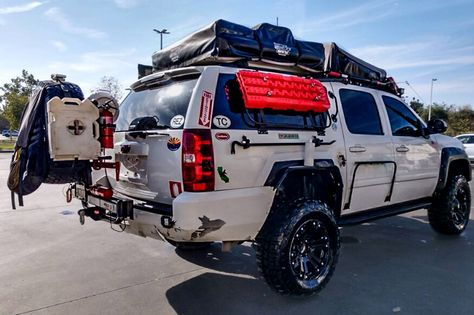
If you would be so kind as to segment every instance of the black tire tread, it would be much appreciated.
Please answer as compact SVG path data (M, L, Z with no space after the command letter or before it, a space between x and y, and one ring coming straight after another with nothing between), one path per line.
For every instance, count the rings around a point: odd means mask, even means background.
M451 235L457 235L463 232L467 225L467 223L463 229L458 229L455 225L451 216L451 211L457 190L459 186L465 186L468 195L469 205L470 206L471 195L469 185L466 179L463 175L456 175L448 179L448 183L443 191L433 198L434 200L428 212L429 223L434 230L442 234Z
M340 247L339 232L334 214L326 204L319 201L309 201L301 197L289 205L283 205L277 206L272 209L266 222L259 233L254 244L258 268L268 285L277 292L284 295L296 295L307 296L312 295L320 291L329 281L334 271L334 267L337 263ZM302 207L306 208L313 207L318 211L325 214L332 222L336 228L337 238L336 250L332 266L328 274L317 290L313 291L305 290L297 285L293 279L289 274L291 271L287 270L282 264L283 257L281 253L282 245L285 240L283 234L287 224L293 220L295 216L295 212L287 209L298 209ZM313 213L309 212L305 215L310 215Z

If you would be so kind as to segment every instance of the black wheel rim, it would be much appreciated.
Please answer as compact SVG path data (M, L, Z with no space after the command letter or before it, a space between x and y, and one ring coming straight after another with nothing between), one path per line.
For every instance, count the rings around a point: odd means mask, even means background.
M301 224L293 235L290 245L289 257L290 265L292 271L300 285L308 289L312 289L318 286L326 277L329 272L333 259L333 249L331 245L331 239L330 234L323 221L316 219L310 219Z
M451 213L452 218L454 223L458 229L463 229L469 219L469 207L470 207L468 198L468 194L465 188L459 188L456 192Z

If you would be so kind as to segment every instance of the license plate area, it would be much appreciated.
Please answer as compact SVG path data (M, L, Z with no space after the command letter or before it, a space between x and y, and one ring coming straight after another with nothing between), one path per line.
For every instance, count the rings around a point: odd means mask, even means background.
M106 200L97 196L93 195L88 192L83 184L76 184L75 193L76 198L95 206L104 209L109 212L114 213L119 218L128 218L133 219L133 200L113 198L110 200Z

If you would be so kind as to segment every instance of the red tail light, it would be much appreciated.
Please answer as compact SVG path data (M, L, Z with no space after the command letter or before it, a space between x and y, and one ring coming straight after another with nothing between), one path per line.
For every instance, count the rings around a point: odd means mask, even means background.
M182 170L184 191L195 192L210 191L214 190L215 185L214 162L212 139L211 130L207 129L185 129L183 132L182 155Z

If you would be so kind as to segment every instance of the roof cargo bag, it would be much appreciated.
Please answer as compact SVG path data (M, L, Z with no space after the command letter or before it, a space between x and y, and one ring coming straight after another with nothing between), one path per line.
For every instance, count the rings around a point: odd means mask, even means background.
M323 44L315 42L305 41L296 40L296 44L299 52L298 60L297 61L297 65L302 68L309 71L323 72L324 70L325 52Z
M328 43L324 45L325 49L325 72L336 72L348 75L351 79L356 79L385 82L386 78L386 73L384 70L374 66L350 54L343 50L334 43Z
M233 62L239 60L249 60L258 58L260 51L260 47L253 30L244 26L223 20L218 20L210 25L192 34L173 45L157 52L153 54L152 60L154 71L157 71L193 65L218 63Z
M27 195L37 190L42 183L53 183L58 184L67 183L78 180L81 181L86 181L90 180L91 170L89 161L82 160L72 161L55 161L50 157L49 150L47 107L47 103L52 99L56 97L61 99L66 98L76 98L82 100L84 97L80 87L74 84L66 82L42 81L33 93L22 115L21 124L18 137L12 158L8 180L8 186L12 193L12 205L15 209L14 196L14 192L19 195L20 205L23 205L22 196Z
M277 26L267 23L263 23L254 27L255 33L260 43L261 49L260 56L261 60L270 63L281 65L295 65L298 59L298 50L296 46L296 42L290 29L283 27Z

